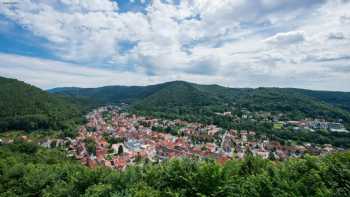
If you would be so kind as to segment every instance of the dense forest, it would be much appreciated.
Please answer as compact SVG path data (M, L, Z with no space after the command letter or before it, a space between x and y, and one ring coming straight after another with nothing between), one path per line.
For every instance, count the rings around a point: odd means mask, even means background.
M17 141L12 144L0 146L0 196L57 196L102 196L106 197L111 196L155 197L160 196L245 196L249 197L256 196L328 196L341 197L350 196L350 153L346 152L320 157L306 156L300 159L290 159L282 162L266 160L256 157L248 156L244 161L232 160L221 165L211 160L197 161L179 158L159 164L145 164L145 166L132 166L122 172L101 167L90 169L67 157L64 152L54 149L44 149L30 143Z
M26 130L28 131L40 129L65 129L71 127L80 119L82 112L82 106L74 99L59 95L54 95L33 86L17 80L0 77L0 131L13 130Z
M221 111L231 107L250 110L251 111L268 111L278 113L286 113L291 119L295 119L308 117L321 118L332 120L340 118L347 122L350 122L350 101L346 98L350 98L350 93L343 92L315 91L299 89L277 88L259 88L255 89L247 88L228 88L216 85L202 85L181 81L175 81L156 85L144 86L110 86L98 88L57 88L48 91L78 98L84 98L97 105L114 104L118 104L123 102L131 104L133 109L140 112L149 112L170 113L181 116L186 115L197 115L193 113L187 114L192 111L197 112L199 108L205 107ZM183 113L183 109L188 109Z

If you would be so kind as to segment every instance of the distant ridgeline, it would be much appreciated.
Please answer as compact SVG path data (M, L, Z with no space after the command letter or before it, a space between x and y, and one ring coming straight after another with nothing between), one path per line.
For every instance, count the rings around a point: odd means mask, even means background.
M57 88L48 91L52 93L57 93L78 98L84 98L96 105L114 104L125 103L131 104L131 108L137 112L146 114L191 119L210 119L214 112L219 112L235 110L248 110L253 112L260 111L272 112L272 114L284 113L288 119L320 118L332 121L341 119L345 122L350 122L350 93L346 92L314 91L301 89L283 88L259 88L255 89L245 88L228 88L217 85L202 85L180 81L175 81L156 85L142 86L109 86L98 88Z
M73 103L71 98L66 98L61 95L50 94L36 87L17 80L0 77L0 131L15 130L25 130L27 131L39 129L63 129L72 125L79 117L81 113L80 107Z
M218 112L231 111L239 116L242 111L259 112L269 112L273 115L283 114L282 119L289 120L299 120L305 118L318 118L330 121L342 121L349 129L350 117L350 93L344 92L315 91L300 89L278 88L228 88L217 85L202 85L180 81L169 82L161 84L145 86L109 86L98 88L57 88L48 90L51 94L33 86L17 80L0 77L0 130L19 129L56 128L64 127L66 123L80 115L82 110L100 105L128 103L130 111L141 114L167 118L180 118L186 120L217 124L223 127L230 127L235 126L239 128L242 124L236 125L214 114Z

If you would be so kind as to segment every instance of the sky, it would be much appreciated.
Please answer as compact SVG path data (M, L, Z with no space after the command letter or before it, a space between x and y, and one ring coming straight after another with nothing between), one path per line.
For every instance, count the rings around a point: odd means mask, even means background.
M45 89L57 87L96 87L108 85L145 85L177 80L182 80L205 84L217 84L230 87L289 87L322 90L350 91L350 0L113 0L0 0L0 76L15 78Z

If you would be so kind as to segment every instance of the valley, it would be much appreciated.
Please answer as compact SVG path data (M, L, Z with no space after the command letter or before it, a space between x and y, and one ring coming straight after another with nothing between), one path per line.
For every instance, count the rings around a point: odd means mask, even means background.
M298 158L302 157L306 154L317 155L323 155L344 150L328 144L324 144L318 145L310 143L282 145L280 142L270 139L266 136L257 136L255 131L249 131L243 130L239 131L232 129L227 130L213 125L207 125L179 120L168 120L149 117L139 116L125 112L121 112L121 108L116 106L107 106L96 109L89 113L86 117L88 121L85 125L79 128L78 136L70 143L70 150L81 163L90 167L95 168L98 164L117 169L124 170L127 166L141 164L145 162L158 163L174 158L185 157L195 159L213 159L222 164L227 161L233 159L243 159L247 155L258 156L264 159L277 160L284 160L290 157Z
M14 79L0 78L0 108L0 171L2 175L0 192L6 196L10 194L36 196L39 190L41 196L92 196L167 196L171 194L179 196L229 196L235 193L257 194L267 192L266 197L273 191L276 196L291 194L298 196L313 196L320 192L324 194L333 192L339 196L347 193L346 189L340 185L348 181L349 151L350 143L348 103L346 99L347 92L318 92L306 90L269 88L247 89L235 89L212 85L202 85L178 81L149 86L129 87L120 86L84 89L76 88L62 88L46 91Z

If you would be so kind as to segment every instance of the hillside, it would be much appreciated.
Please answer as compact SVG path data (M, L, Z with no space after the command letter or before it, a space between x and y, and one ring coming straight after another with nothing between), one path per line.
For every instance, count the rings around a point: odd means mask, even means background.
M84 99L88 99L90 103L103 105L106 104L112 104L125 102L131 104L151 102L152 104L148 106L158 105L166 106L175 105L198 105L207 104L211 103L213 98L207 98L208 96L205 91L202 91L195 86L195 84L191 84L186 82L178 81L160 84L147 86L107 86L99 88L79 88L75 87L61 88L56 88L47 91L51 93L61 94L67 96Z
M259 88L255 89L247 88L228 88L217 85L202 85L180 81L175 81L156 85L146 86L110 86L98 88L63 88L50 90L50 92L54 92L79 98L82 97L99 104L115 103L126 102L132 104L133 107L139 111L149 111L163 113L172 113L174 112L182 114L191 113L189 114L204 112L205 109L210 108L221 111L226 109L227 106L254 111L267 111L279 113L279 112L286 113L293 118L313 117L318 118L334 119L340 118L350 122L350 114L348 110L350 108L350 104L347 98L350 97L350 93L342 92L318 91L284 88Z
M206 94L206 92L198 90L193 84L185 82L179 81L170 82L159 85L158 90L147 96L139 99L139 101L135 103L138 106L148 107L151 109L155 107L162 107L185 106L202 106L214 104L220 101L212 94Z
M350 94L349 92L329 91L313 91L302 89L290 89L290 91L295 91L300 93L304 95L312 97L334 105L350 111Z
M253 111L267 111L287 113L291 115L293 119L299 119L305 116L319 118L333 119L340 118L345 120L350 121L350 113L344 108L339 107L338 103L327 101L326 99L322 99L310 96L302 91L295 89L267 88L257 88L241 93L237 99L236 102L239 106L247 108ZM309 90L307 93L314 92ZM324 92L325 96L328 92Z
M50 128L55 129L59 129L68 126L73 118L79 117L80 109L68 99L60 95L56 95L50 94L36 87L14 79L0 77L0 131L15 129L23 129L27 130L44 129Z
M57 88L49 90L47 92L60 94L77 98L85 99L89 100L91 104L98 104L96 105L107 104L120 103L122 102L131 103L141 98L143 98L151 94L159 89L159 86L146 86L148 87L142 86L107 86L99 88L79 88L75 87L63 88Z

